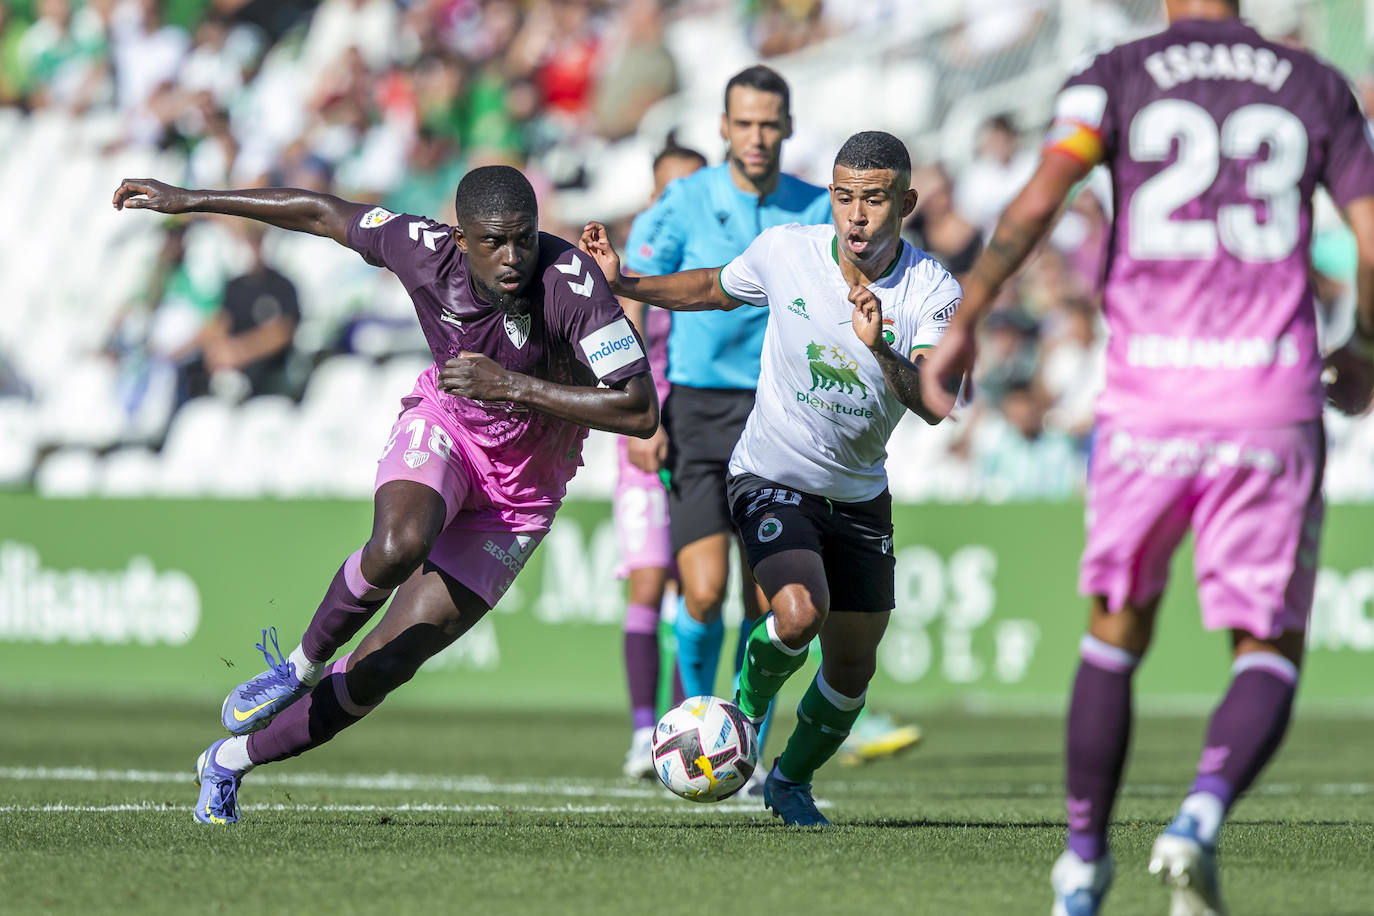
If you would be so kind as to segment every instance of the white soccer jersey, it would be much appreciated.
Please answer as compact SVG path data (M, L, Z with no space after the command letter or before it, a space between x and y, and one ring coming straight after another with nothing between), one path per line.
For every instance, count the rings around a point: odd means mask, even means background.
M878 362L852 330L848 285L840 271L834 227L789 225L764 230L744 253L720 270L720 283L727 294L750 305L769 308L756 403L728 466L732 474L748 473L816 495L849 503L876 498L886 487L886 443L906 408L886 386ZM963 294L957 282L934 258L906 243L889 272L869 286L882 303L884 335L895 352L905 356L939 341Z

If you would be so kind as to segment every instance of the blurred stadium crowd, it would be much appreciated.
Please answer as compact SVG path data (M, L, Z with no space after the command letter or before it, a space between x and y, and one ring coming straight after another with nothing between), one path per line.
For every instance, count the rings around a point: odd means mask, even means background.
M1000 212L1035 166L1038 135L1068 61L1091 48L1153 30L1161 5L1149 0L376 0L9 0L0 7L0 173L12 201L0 227L0 485L62 495L367 496L380 435L428 356L404 292L393 278L330 243L208 218L167 221L111 211L108 198L120 177L151 177L195 187L293 185L449 220L457 178L474 165L506 162L524 169L540 194L542 228L572 237L588 217L614 222L622 233L650 193L650 160L669 134L718 162L721 90L731 73L763 58L792 82L797 135L784 148L785 169L825 184L833 152L851 131L880 127L904 137L920 165L912 181L922 197L907 234L958 274L968 269ZM1097 308L1110 191L1105 176L1081 189L1051 239L990 320L975 401L956 424L903 423L890 450L893 493L899 500L1060 499L1081 491L1103 343ZM1330 346L1348 333L1354 248L1329 206L1320 218L1314 256L1319 308ZM1374 421L1332 419L1328 491L1334 500L1374 500ZM1256 3L1261 25L1300 41L1333 3ZM609 495L615 467L609 437L593 434L574 494Z

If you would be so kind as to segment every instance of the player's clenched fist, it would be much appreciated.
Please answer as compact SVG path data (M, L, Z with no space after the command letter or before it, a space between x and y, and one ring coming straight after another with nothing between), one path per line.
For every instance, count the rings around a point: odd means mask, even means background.
M857 336L868 348L873 349L885 346L881 333L882 329L882 311L881 302L875 294L865 286L853 286L849 292L848 299L854 306L851 319L853 328Z
M482 401L506 401L519 400L515 374L507 371L494 361L484 355L463 351L459 357L447 360L438 375L439 388L448 394Z
M942 339L921 366L921 385L922 397L928 407L937 415L947 416L954 407L960 386L965 374L971 371L976 357L976 337L967 324L956 319L950 323Z
M112 203L115 209L134 208L148 209L163 213L175 214L185 212L192 207L192 194L187 190L150 179L124 179L114 194Z
M1329 355L1325 361L1327 367L1335 376L1325 383L1326 400L1343 413L1352 416L1359 416L1368 410L1374 397L1374 361L1350 343Z
M595 261L614 291L618 289L618 281L621 275L621 264L619 256L611 242L606 227L602 223L594 221L586 224L579 240L579 247Z

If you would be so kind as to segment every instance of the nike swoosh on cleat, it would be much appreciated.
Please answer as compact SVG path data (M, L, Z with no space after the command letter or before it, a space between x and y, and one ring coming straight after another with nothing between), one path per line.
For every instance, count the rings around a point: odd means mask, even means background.
M242 711L235 707L233 713L236 721L241 722L245 721L255 714L271 704L274 701L270 700L266 702L246 711Z

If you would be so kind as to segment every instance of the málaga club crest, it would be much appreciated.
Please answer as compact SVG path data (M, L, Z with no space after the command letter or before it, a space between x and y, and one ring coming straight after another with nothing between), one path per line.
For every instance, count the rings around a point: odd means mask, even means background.
M528 339L531 326L531 316L527 314L517 316L505 315L504 320L504 328L509 338L517 348L523 349Z

